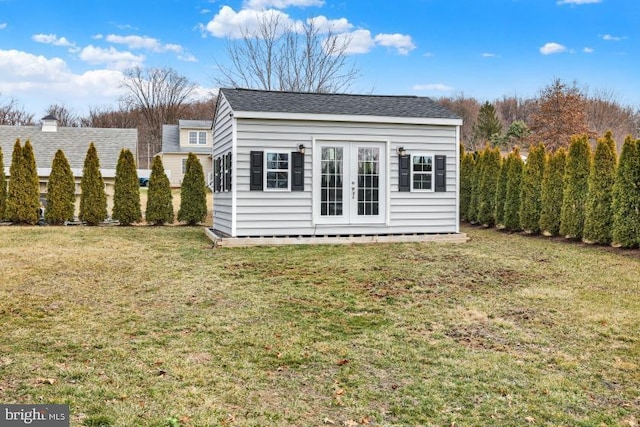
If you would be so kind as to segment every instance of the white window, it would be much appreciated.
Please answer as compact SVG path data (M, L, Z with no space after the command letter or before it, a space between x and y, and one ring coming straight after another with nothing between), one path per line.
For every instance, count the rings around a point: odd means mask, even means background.
M183 175L186 174L186 170L187 158L183 158L185 159L182 159L182 173Z
M412 191L433 191L433 155L429 154L412 154L411 173Z
M192 145L205 145L207 142L206 136L206 132L202 131L190 131L189 134L189 144Z
M266 183L265 188L268 190L289 190L289 153L265 152L266 161L265 176L265 181Z

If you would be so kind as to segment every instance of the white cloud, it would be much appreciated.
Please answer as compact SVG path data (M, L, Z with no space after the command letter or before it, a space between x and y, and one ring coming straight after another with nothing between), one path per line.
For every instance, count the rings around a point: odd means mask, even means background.
M244 30L250 33L257 28L259 23L264 19L278 19L281 24L285 27L295 24L287 14L273 9L260 11L249 9L243 9L237 12L225 4L213 18L204 28L212 35L216 37L220 37L241 38Z
M584 53L585 53L589 54L594 52L594 49L589 47L585 47L582 51Z
M544 55L554 54L566 52L567 48L563 45L553 42L546 43L546 44L540 48L540 52Z
M189 53L178 54L178 59L185 62L198 62L198 60L196 57Z
M399 54L406 55L412 50L416 47L412 40L411 36L395 33L397 34L378 34L374 39L376 44L387 47L395 48Z
M558 0L557 3L559 5L570 4L575 5L592 4L601 3L602 0Z
M601 36L602 39L606 41L620 41L626 39L626 37L614 36L609 34L605 34Z
M8 24L5 22L1 23L0 24L0 30L3 30L7 28Z
M431 91L446 92L451 91L455 88L439 83L436 83L432 84L420 84L414 85L412 89L416 91Z
M121 87L123 76L120 71L100 69L87 71L81 74L76 74L71 71L65 61L59 58L48 58L17 50L0 50L0 75L4 76L0 82L0 92L20 100L28 105L26 109L37 114L37 108L44 108L54 102L63 102L70 107L74 104L80 105L84 108L99 103L105 103L114 104L124 91Z
M345 18L331 20L320 14L319 16L307 19L307 23L313 23L315 27L320 29L324 32L331 31L334 33L340 33L348 31L352 29L353 25Z
M117 44L124 44L130 49L146 49L158 53L170 51L176 53L180 53L183 51L183 47L177 44L163 44L157 39L150 37L133 35L123 36L111 34L106 36L106 41Z
M496 58L500 56L498 55L493 53L486 52L481 54L481 56L485 58Z
M145 58L144 55L135 55L130 52L123 51L119 51L113 47L106 49L89 45L82 49L79 56L81 60L93 65L104 64L110 69L115 70L122 70L141 65Z
M36 34L32 36L32 40L41 43L47 44L51 44L57 46L70 47L75 45L64 37L58 38L56 34Z
M297 7L324 6L324 0L247 0L244 2L244 6L249 9L260 10L266 9L272 7L278 9L284 9L290 7Z
M339 34L335 36L339 44L346 42L348 43L347 49L345 50L345 54L361 54L368 53L371 49L375 47L375 42L369 30L360 29L352 32Z

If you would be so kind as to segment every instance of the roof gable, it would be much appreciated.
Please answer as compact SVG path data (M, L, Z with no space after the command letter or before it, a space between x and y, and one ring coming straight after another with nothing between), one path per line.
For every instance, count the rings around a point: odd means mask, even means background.
M234 111L304 114L389 117L410 118L454 119L460 118L428 97L339 94L266 91L246 89L219 89Z

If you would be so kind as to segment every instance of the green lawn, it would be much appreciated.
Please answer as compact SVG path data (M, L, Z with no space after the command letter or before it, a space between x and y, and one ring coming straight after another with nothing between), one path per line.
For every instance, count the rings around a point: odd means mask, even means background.
M174 227L0 227L0 403L70 403L73 426L188 426L451 425L610 425L635 426L640 419L640 257L637 251L623 252L464 227L472 241L459 245L429 244L396 244L228 249L213 249L200 228Z

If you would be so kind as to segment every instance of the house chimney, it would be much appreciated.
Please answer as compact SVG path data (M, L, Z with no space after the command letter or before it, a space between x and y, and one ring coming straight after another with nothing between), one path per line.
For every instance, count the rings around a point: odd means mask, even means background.
M57 118L56 117L52 115L48 115L48 116L42 118L42 132L57 132L58 126Z

